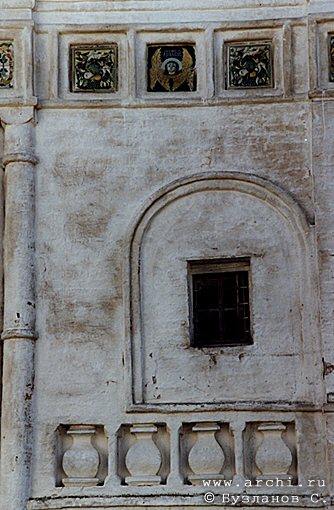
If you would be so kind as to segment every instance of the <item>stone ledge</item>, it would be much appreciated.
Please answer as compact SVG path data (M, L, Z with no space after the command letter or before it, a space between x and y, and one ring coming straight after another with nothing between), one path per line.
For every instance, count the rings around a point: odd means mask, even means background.
M286 401L268 402L261 401L253 402L230 401L232 402L202 403L191 403L187 404L169 403L154 404L150 403L144 404L130 404L127 409L127 412L152 412L157 413L162 412L195 412L218 411L253 411L257 412L264 411L273 411L271 412L282 411L309 412L323 412L325 408L329 407L330 411L334 406L315 404L308 402L290 402Z
M71 108L80 109L116 108L120 109L125 108L141 109L146 108L166 108L175 107L179 108L200 107L213 107L242 105L253 104L271 104L300 103L312 103L305 94L292 97L277 96L269 97L237 98L221 98L201 99L195 98L191 99L187 98L171 99L166 98L159 100L150 99L144 100L132 100L98 99L94 100L87 98L87 100L41 100L37 105L37 109L73 109Z
M112 6L110 3L104 0L93 1L79 0L62 0L60 3L59 0L39 0L37 7L40 10L47 8L53 4L58 6L62 10L81 10L84 3L86 9L101 10L129 10L133 11L150 10L176 11L189 9L196 10L210 10L251 9L258 8L262 10L269 8L274 9L305 6L306 4L305 0L283 0L279 1L267 0L262 0L261 4L255 0L208 0L204 3L200 0L184 0L182 3L176 0L156 0L152 8L152 1L142 0L115 1ZM21 0L21 2L26 1L30 0Z
M31 499L28 503L27 510L67 510L65 509L77 510L83 508L93 510L130 508L139 506L143 506L148 510L159 510L164 507L170 509L174 508L178 510L187 510L194 507L209 510L215 508L229 507L236 508L235 504L223 502L223 492L214 491L215 500L212 504L205 503L204 498L205 490L203 490L201 495L189 496L157 496L149 495L142 497L138 496L122 497L89 497L41 498ZM319 502L318 505L311 501L310 495L299 496L299 503L289 503L289 508L323 508L327 504ZM239 510L257 507L265 510L274 508L277 510L286 510L287 505L259 504L249 503L251 504L237 505ZM224 494L229 494L228 487ZM326 498L333 501L333 496Z

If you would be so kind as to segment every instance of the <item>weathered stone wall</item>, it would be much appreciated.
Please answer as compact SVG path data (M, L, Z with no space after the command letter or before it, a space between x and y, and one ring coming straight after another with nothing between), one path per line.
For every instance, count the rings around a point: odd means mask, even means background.
M6 510L29 510L126 508L143 505L150 509L213 507L201 480L234 480L230 489L214 488L215 505L228 506L241 497L246 479L253 482L238 502L244 506L313 507L318 498L329 507L333 493L333 416L334 384L332 336L333 311L332 180L332 143L334 83L330 81L329 43L334 29L334 1L310 0L206 0L111 1L5 0L0 7L0 43L13 44L14 68L11 85L0 87L0 154L5 170L4 288L3 377L0 508ZM248 257L251 261L251 298L253 345L197 349L190 346L187 261ZM196 49L197 87L180 91L148 92L147 45L168 45L180 43ZM72 91L71 47L106 47L117 44L118 81L115 91ZM227 45L264 42L272 48L272 82L263 87L227 87L225 53ZM284 479L284 487L255 487L256 479Z

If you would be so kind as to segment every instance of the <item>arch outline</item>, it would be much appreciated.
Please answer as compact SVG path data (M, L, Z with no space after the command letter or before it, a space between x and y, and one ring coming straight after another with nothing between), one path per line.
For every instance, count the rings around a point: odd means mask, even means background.
M174 201L197 192L210 191L234 191L255 197L270 206L288 222L298 238L301 251L305 256L304 265L305 271L314 281L315 244L313 219L293 197L279 186L266 179L250 173L223 171L214 171L194 174L174 180L156 191L139 210L128 231L126 261L124 273L125 321L125 327L128 380L127 389L128 410L138 409L145 410L155 406L145 404L143 397L143 365L140 353L141 349L140 334L140 275L141 243L150 224L158 213ZM318 374L318 367L314 367L312 379L315 383ZM312 398L318 400L322 390L318 388ZM313 293L311 299L313 305L318 301L317 296ZM310 287L315 288L315 280ZM313 331L312 337L317 333Z

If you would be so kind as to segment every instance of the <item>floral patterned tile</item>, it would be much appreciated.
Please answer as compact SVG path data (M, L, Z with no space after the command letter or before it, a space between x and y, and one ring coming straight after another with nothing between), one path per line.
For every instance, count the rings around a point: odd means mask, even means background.
M245 43L226 43L226 68L227 72L226 81L226 85L227 89L246 88L273 87L272 42L249 42Z
M196 64L195 45L176 44L164 45L150 44L147 48L148 83L146 88L150 92L189 92L196 91Z
M102 45L74 45L70 47L71 53L71 92L116 92L118 87L118 53L116 44Z
M330 33L329 38L329 80L330 82L334 82L334 35Z
M14 65L14 52L13 43L8 41L0 41L0 89L3 88L7 89L13 87Z

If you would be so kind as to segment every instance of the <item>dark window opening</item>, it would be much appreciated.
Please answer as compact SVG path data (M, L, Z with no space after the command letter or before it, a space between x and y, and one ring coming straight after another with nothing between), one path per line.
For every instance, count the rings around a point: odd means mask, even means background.
M237 259L225 261L189 262L191 294L191 342L194 347L205 347L252 344L250 312L249 287L249 278L250 266L249 259Z

